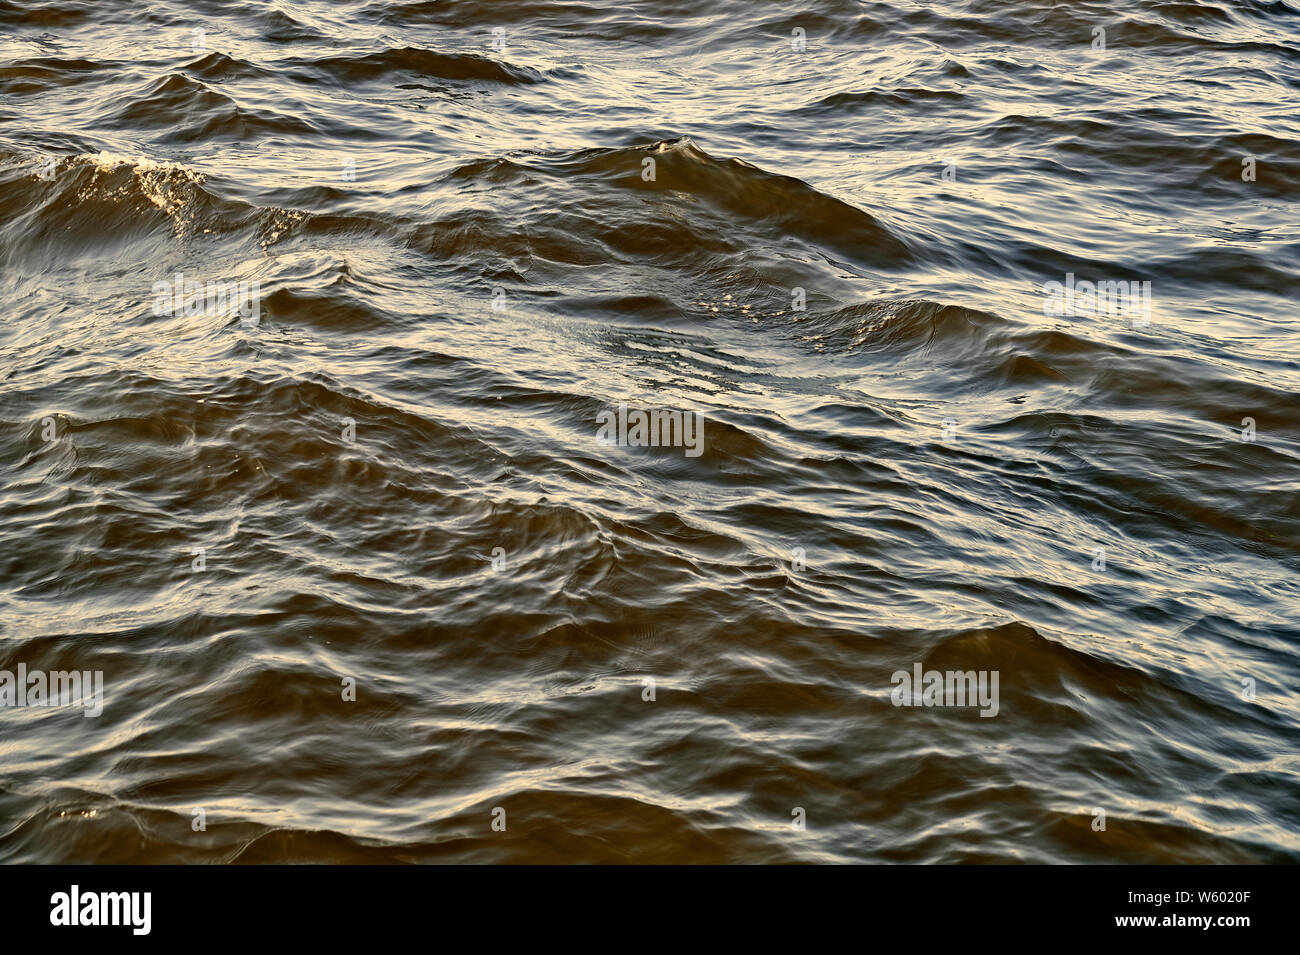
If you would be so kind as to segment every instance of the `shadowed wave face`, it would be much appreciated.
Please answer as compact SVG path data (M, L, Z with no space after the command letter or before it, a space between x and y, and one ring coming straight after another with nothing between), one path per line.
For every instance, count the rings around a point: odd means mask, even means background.
M0 0L0 811L0 862L1300 862L1300 115L1300 10L1293 0L1157 3L960 0L679 5L534 1L304 3ZM18 669L102 673L103 713L17 700ZM677 412L676 431L655 445L637 427L652 412ZM996 705L954 697L968 674ZM700 419L697 454L677 439Z

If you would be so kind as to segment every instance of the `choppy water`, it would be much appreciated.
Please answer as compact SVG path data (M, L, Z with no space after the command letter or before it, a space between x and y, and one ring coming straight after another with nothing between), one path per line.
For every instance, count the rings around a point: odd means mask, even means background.
M102 670L105 708L0 707L0 859L7 862L488 861L1300 862L1300 9L1292 2L1011 1L606 3L559 0L309 3L0 0L0 622L0 668ZM701 412L703 452L600 444L596 416L619 406ZM892 705L892 674L914 668L999 673L999 711ZM1044 283L1150 281L1150 315L1044 315ZM160 308L154 284L250 282L247 313Z

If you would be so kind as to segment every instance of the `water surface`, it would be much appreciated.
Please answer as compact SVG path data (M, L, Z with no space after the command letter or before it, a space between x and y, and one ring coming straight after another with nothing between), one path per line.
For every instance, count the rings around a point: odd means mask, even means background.
M0 707L0 860L7 862L946 862L1243 863L1300 861L1300 113L1300 9L1291 2L964 0L654 3L553 0L298 3L0 0L0 668L103 671L104 709ZM921 669L999 673L999 711L893 705L893 673ZM620 405L703 414L702 450L600 444L597 416ZM1044 314L1044 283L1151 282L1150 315ZM159 309L155 284L187 281L258 289L256 315Z

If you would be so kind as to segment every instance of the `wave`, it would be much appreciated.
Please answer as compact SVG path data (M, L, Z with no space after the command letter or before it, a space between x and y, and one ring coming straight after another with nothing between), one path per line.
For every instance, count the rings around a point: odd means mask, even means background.
M289 66L300 77L315 80L325 76L337 83L363 82L397 75L451 81L478 81L511 85L528 85L542 82L545 78L541 71L473 53L445 53L407 45L364 54L350 54L290 61Z

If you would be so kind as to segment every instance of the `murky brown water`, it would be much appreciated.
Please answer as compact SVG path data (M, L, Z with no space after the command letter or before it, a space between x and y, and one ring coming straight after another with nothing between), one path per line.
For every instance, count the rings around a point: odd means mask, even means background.
M1151 3L982 0L675 4L557 2L0 2L0 672L0 848L2 862L437 861L502 862L1294 862L1300 860L1300 113L1300 9L1285 1ZM18 703L18 668L102 674L102 710ZM675 411L664 446L641 446L637 414ZM915 673L939 673L943 692L904 694ZM1084 283L1115 283L1100 308Z

